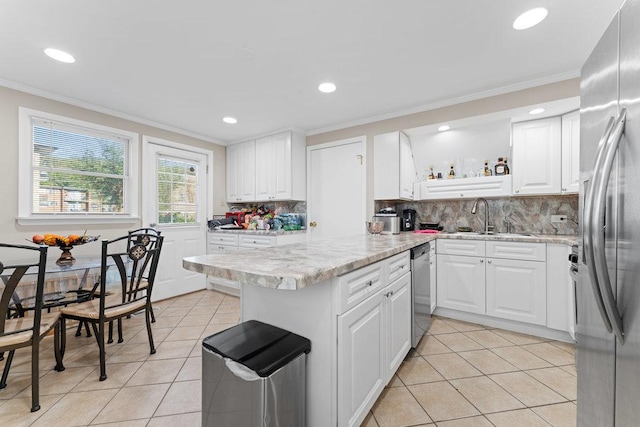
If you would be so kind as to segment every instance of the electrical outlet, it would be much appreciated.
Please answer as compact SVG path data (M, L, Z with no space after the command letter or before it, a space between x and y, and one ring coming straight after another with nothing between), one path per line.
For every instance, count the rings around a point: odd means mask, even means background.
M551 218L551 222L554 223L563 223L567 222L567 215L552 215Z

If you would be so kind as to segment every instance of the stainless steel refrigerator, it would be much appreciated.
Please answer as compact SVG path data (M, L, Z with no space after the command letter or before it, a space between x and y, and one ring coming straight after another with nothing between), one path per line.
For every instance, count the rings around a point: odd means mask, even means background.
M576 287L577 320L578 426L637 426L640 422L640 53L640 0L627 0L614 18L584 66L581 73L580 230L578 273Z

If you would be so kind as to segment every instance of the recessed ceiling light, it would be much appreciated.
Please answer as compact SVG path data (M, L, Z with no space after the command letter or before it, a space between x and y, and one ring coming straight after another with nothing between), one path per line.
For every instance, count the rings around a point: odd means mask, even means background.
M68 63L73 63L75 62L75 58L73 56L66 52L57 49L51 48L46 48L45 50L44 48L44 53L51 58L61 62Z
M221 120L223 120L223 122L230 124L235 124L237 123L237 119L233 117L225 117Z
M336 89L336 85L333 83L327 82L323 82L325 83L321 83L318 87L318 90L324 93L331 93L335 91Z
M546 110L543 108L536 108L529 111L529 114L534 115L540 114L544 112Z
M519 30L526 29L534 26L538 24L545 19L548 13L547 9L541 7L532 9L524 13L517 17L513 23L513 28Z
M443 125L438 128L438 131L448 131L450 128L451 127L447 125Z

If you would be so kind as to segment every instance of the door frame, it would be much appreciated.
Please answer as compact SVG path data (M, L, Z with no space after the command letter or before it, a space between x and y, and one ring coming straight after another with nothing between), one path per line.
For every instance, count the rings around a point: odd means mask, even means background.
M206 185L205 192L206 196L205 205L205 217L203 221L206 227L206 221L213 216L214 187L213 178L213 151L176 142L146 135L142 135L142 168L141 181L143 183L149 172L149 145L152 144L189 152L200 154L206 156ZM142 191L141 227L146 227L145 220L149 218L151 206L151 202L153 198L148 192Z
M311 215L313 206L313 196L311 192L311 155L313 151L341 146L356 143L360 143L362 150L362 194L364 195L361 208L361 218L362 222L366 222L368 197L367 188L367 135L363 135L355 137L307 146L306 160L307 164L307 216L308 222L312 217ZM307 223L307 237L311 238L311 227Z

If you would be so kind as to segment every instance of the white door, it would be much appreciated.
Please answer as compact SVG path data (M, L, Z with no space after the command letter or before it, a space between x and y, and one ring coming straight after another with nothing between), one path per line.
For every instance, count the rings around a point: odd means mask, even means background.
M308 223L309 237L314 240L361 234L365 233L366 209L366 172L365 151L366 136L351 139L307 147L308 175Z
M206 278L204 274L188 271L182 267L182 258L206 254L206 235L207 219L210 203L208 197L211 193L212 182L207 171L212 154L190 147L144 137L143 178L143 227L151 226L160 231L164 237L164 241L153 291L153 299L158 300L206 288Z

